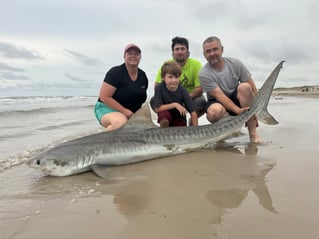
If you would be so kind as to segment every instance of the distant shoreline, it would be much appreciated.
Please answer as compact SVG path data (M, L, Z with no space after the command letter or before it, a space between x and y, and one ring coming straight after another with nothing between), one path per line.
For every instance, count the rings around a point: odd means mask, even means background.
M295 87L283 88L285 87L278 88L274 88L273 92L272 93L273 96L292 96L311 97L319 97L319 85L315 85L317 86L305 86Z

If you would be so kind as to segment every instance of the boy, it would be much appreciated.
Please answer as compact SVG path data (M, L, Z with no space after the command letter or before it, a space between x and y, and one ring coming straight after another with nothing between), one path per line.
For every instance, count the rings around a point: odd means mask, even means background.
M173 61L168 61L163 64L161 68L161 75L163 82L158 85L155 90L155 94L154 98L151 103L154 110L158 115L158 122L160 125L160 127L179 126L186 126L187 124L186 113L189 112L191 116L191 126L198 126L198 119L196 111L193 102L186 89L182 87L179 83L179 78L182 71L181 66L177 62Z

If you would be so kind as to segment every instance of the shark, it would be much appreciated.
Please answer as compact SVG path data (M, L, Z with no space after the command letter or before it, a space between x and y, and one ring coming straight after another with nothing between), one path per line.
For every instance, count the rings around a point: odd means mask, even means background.
M134 114L125 126L119 129L112 131L106 131L82 137L60 144L37 155L31 159L32 165L40 169L45 175L58 176L67 176L92 171L99 176L101 168L135 163L189 152L203 148L207 145L211 145L229 136L243 127L246 121L255 114L261 122L272 125L279 124L267 110L269 101L275 84L284 61L281 61L273 70L258 92L252 104L248 110L236 116L231 116L225 117L218 121L207 125L161 128L153 123L151 115L151 110L148 104L144 104L142 108Z

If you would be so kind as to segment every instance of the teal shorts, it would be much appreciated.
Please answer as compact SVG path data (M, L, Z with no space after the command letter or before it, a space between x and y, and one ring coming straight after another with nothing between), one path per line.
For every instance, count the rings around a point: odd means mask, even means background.
M95 116L101 125L101 119L103 115L113 112L117 112L119 111L110 108L103 103L99 101L97 101L95 105L94 110Z

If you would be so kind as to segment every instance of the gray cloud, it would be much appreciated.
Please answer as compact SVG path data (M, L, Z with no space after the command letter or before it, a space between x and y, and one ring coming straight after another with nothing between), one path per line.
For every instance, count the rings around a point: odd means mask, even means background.
M307 63L315 62L319 60L319 56L310 51L306 51L308 43L297 42L291 41L285 40L287 41L279 41L276 44L267 42L268 41L259 40L261 41L257 41L245 42L241 43L242 50L249 56L254 58L260 62L269 63L269 62L285 60L291 63L296 64L308 62Z
M97 85L92 81L94 80L88 79L86 77L86 79L74 76L74 75L67 73L65 73L65 76L71 81L65 82L63 83L69 87L71 87L74 89L95 89L97 92L98 88Z
M28 78L27 76L14 74L10 72L5 72L1 73L2 78L8 80L30 80L29 76Z
M46 95L50 95L54 96L63 95L90 95L94 96L98 94L99 84L92 83L83 79L78 78L66 73L67 80L61 81L49 81L45 80L37 82L32 82L31 84L27 85L20 84L19 87L20 91L30 95L37 95L41 94L42 95L44 91ZM0 82L0 93L1 91L1 80ZM6 90L10 89L7 86Z
M79 62L87 66L97 66L102 64L103 62L103 61L96 57L93 57L87 56L83 54L79 53L75 51L65 49L67 50L64 50L68 53L75 59Z
M38 60L45 60L45 58L39 53L35 50L28 49L23 47L19 47L13 44L0 42L0 54L7 58L21 59Z
M14 67L7 65L9 64L1 63L0 61L0 70L9 71L19 72L23 72L25 71L21 68Z
M86 79L81 78L77 77L74 76L68 73L65 73L65 76L69 79L75 82L79 82L77 83L82 82L88 82L88 80Z
M225 1L219 0L217 1L210 1L200 5L195 11L195 15L197 19L206 24L211 24L216 29L227 26L237 26L238 28L247 30L251 28L255 28L267 22L268 16L267 12L260 8L258 12L246 5L246 2L234 1Z

